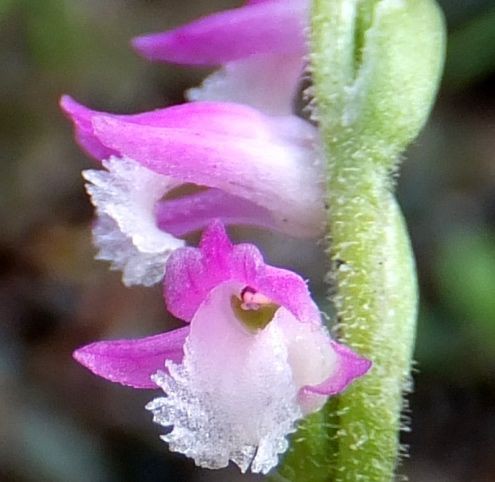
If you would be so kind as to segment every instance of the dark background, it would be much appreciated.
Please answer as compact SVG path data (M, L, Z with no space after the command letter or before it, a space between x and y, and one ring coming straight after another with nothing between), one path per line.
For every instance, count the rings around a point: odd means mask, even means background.
M123 388L95 378L70 359L73 348L100 338L143 336L168 329L175 323L166 317L159 289L125 288L105 263L94 261L90 237L92 209L84 193L80 170L93 164L75 147L70 127L57 108L58 97L64 92L97 109L126 113L142 111L182 101L183 90L199 83L206 71L146 63L129 49L128 40L139 33L161 30L236 3L217 0L0 0L0 482L133 482L249 480L233 471L197 471L191 462L168 452L143 405L156 394ZM411 231L418 263L422 300L416 356L415 391L411 397L412 433L403 436L411 451L401 470L414 482L495 482L495 75L495 4L489 0L442 0L448 19L450 40L445 79L430 123L408 153L399 182L399 194ZM244 229L235 231L238 238L256 240L271 263L292 267L311 279L312 291L324 302L322 252L310 243L289 242L275 235Z

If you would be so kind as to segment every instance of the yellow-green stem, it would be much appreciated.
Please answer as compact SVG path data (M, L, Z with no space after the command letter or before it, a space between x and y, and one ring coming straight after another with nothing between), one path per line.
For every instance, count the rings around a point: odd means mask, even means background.
M408 388L415 331L417 304L416 275L408 234L393 192L393 179L403 150L416 136L427 118L434 98L443 64L445 31L442 16L433 0L314 0L312 14L311 59L315 96L315 116L319 123L327 169L328 243L331 266L332 300L335 305L337 317L336 332L340 340L374 362L369 374L353 384L345 393L331 400L323 410L307 419L293 439L290 452L277 474L278 479L293 482L391 482L397 467L404 390Z
M330 165L332 174L329 181L329 203L332 212L329 217L330 245L329 253L334 267L332 278L335 288L334 300L338 317L338 334L342 341L373 361L373 368L369 374L357 382L338 398L333 407L336 412L338 446L332 469L333 477L327 480L352 482L367 481L385 482L391 480L395 471L399 446L399 429L401 425L402 395L408 383L415 329L417 300L415 270L407 234L399 209L391 192L387 177L369 172L365 180L359 180L364 171L353 166L341 167Z

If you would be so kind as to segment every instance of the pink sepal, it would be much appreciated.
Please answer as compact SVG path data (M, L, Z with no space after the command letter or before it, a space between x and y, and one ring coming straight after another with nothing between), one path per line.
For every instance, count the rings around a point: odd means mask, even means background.
M183 357L183 347L185 340L189 333L189 326L142 339L105 341L93 343L80 348L73 353L73 357L81 364L97 375L110 381L135 388L156 389L156 385L151 381L151 376L159 370L165 370L165 360L171 360L179 364Z
M76 141L83 150L91 156L98 160L107 159L113 155L118 155L117 151L107 147L94 135L92 124L92 118L97 112L92 110L77 102L68 95L63 95L60 100L60 106L65 115L74 123L74 129Z
M113 114L90 109L79 103L69 96L65 95L60 98L60 108L74 124L77 141L89 155L99 160L105 159L112 155L121 156L122 152L118 149L113 149L98 136L93 125L95 117L105 117L136 125L149 127L177 129L179 131L188 130L200 136L209 133L246 138L268 138L270 134L269 127L264 117L255 110L245 106L224 102L198 102L183 104L142 113L126 115L122 114Z
M347 346L331 341L331 347L337 354L339 359L336 370L328 379L317 385L303 387L302 392L313 393L329 396L337 394L343 391L356 379L362 376L368 372L372 365L371 361L357 354Z
M219 219L226 225L247 225L278 229L271 214L268 210L249 201L229 194L217 189L210 189L174 199L167 199L160 201L156 204L155 211L158 226L163 230L176 236L180 237L192 232L202 229L215 219Z
M215 13L172 30L161 33L144 35L133 39L132 44L138 53L151 60L193 65L218 65L259 54L298 54L302 57L306 50L304 31L307 20L308 1L303 0L273 1L253 1L242 7Z
M295 273L265 264L262 256L256 247L250 244L232 245L221 222L215 221L203 233L199 249L188 247L176 250L168 260L164 283L164 295L169 310L176 316L189 322L210 291L224 281L234 281L254 289L287 309L302 322L320 323L320 315L317 307L312 300L305 281Z

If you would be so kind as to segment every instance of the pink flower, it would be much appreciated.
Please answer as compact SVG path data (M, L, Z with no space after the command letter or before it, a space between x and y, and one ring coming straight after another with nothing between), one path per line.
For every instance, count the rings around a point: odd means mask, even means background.
M85 170L86 186L98 214L94 229L94 240L99 249L98 258L111 261L113 268L124 271L124 284L153 284L162 280L165 262L170 253L184 244L181 237L208 224L215 217L227 224L247 224L272 228L297 237L318 237L324 225L323 189L318 160L318 142L316 128L295 116L268 116L248 106L221 102L195 102L134 115L116 115L90 110L64 95L60 106L74 123L76 138L85 151L102 162L104 170ZM185 184L192 184L201 190L177 197L172 194Z
M169 311L189 324L185 328L143 339L100 342L81 348L74 353L76 359L96 374L112 381L138 388L161 388L167 396L154 399L146 407L153 412L155 422L172 430L162 437L172 449L193 458L198 465L210 468L225 467L232 459L244 472L250 467L253 472L267 473L277 464L278 458L288 447L287 435L294 431L298 420L322 407L328 397L342 391L354 380L368 372L371 363L345 347L331 340L303 279L292 272L267 265L255 246L248 244L232 245L220 223L215 221L205 232L199 248L183 248L175 251L168 260L165 283L165 298Z
M192 89L189 93L190 100L209 100L234 101L250 105L270 114L289 115L292 111L294 95L298 88L304 65L306 51L305 30L308 23L308 11L310 2L306 0L259 0L247 2L245 6L213 14L167 32L141 36L134 39L133 44L137 51L150 60L192 65L211 66L223 65L221 69L206 80L201 88Z

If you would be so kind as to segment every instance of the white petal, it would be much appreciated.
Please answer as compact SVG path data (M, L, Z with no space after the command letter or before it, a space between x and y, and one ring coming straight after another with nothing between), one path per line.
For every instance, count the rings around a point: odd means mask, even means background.
M162 438L168 442L172 450L181 452L195 460L196 464L210 468L225 467L231 459L245 472L251 465L251 471L266 473L277 464L279 455L287 449L286 435L294 431L296 422L302 415L297 399L298 389L294 383L283 330L279 323L269 323L265 329L253 334L234 316L230 306L230 297L234 294L239 294L242 287L230 282L217 286L203 303L192 320L190 334L185 345L185 356L182 364L167 363L169 374L159 372L153 379L166 393L168 397L155 400L146 407L154 412L154 421L164 426L173 426L173 430Z
M301 55L272 55L259 55L228 63L208 77L200 87L190 89L187 93L188 99L194 101L222 101L235 102L249 105L271 115L288 115L292 113L294 100L301 77L303 66Z
M298 390L308 385L317 385L321 383L337 370L339 365L339 358L331 346L331 341L327 330L324 326L313 323L303 323L296 319L291 313L284 309L279 309L275 315L272 323L278 323L284 335L288 353L288 357L293 376L294 382ZM329 397L312 393L299 398L299 402L304 414L311 413L320 409Z
M112 157L102 163L106 170L83 170L83 177L87 180L86 189L96 208L98 217L93 230L94 242L99 249L97 259L111 260L113 269L119 269L124 272L123 280L126 285L142 284L149 286L160 281L163 277L165 261L172 251L184 245L184 242L161 230L156 225L154 210L155 204L165 193L177 184L169 178L152 172L131 159Z

